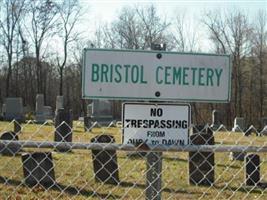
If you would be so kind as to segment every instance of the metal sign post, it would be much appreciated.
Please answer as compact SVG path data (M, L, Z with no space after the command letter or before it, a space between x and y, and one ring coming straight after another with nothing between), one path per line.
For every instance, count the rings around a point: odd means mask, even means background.
M160 200L161 198L161 182L162 162L162 152L149 152L147 155L147 160L146 185L146 200Z
M162 152L149 152L147 155L147 161L146 184L146 200L160 200L161 198L161 182L162 162ZM160 50L166 51L166 44L162 45L164 46L153 44L152 45L151 49L153 50L157 50L162 51ZM158 60L159 58L160 60L162 56L159 52L157 55ZM158 94L154 94L157 96L161 96L160 95L159 91Z

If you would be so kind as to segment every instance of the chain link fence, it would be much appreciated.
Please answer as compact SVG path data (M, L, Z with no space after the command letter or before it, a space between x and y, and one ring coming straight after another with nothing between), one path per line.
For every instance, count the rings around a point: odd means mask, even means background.
M267 175L267 151L265 129L259 131L251 125L247 130L235 130L236 132L229 131L222 125L216 129L209 127L190 127L190 145L178 146L173 145L167 146L160 145L154 146L139 144L135 146L128 144L122 144L122 130L121 123L112 122L105 127L96 122L85 129L83 121L74 121L71 125L63 122L56 127L51 120L41 124L35 124L32 120L21 124L13 120L12 122L0 122L0 199L266 199Z

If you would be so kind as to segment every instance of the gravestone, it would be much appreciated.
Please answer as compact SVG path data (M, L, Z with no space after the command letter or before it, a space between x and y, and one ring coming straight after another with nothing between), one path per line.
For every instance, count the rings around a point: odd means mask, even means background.
M38 114L42 114L44 111L44 95L42 94L37 94L36 97L36 113Z
M245 121L243 117L236 117L234 121L234 127L232 128L232 132L244 132L245 130Z
M44 113L44 95L42 94L37 94L36 97L36 101L35 114L36 112L35 117L35 119L37 123L44 123L46 120Z
M87 116L91 116L93 113L93 103L89 104L87 106Z
M61 109L65 108L64 107L64 97L62 96L57 96L56 99L56 110Z
M246 156L245 161L245 184L248 186L256 186L260 185L260 159L259 155L255 154L250 154Z
M56 128L54 137L54 141L57 142L72 142L72 116L70 111L66 111L65 109L58 109L57 114L55 118L55 128ZM70 151L70 147L66 146L67 147L57 147L56 149L59 151L64 151L62 152Z
M33 186L40 185L46 187L50 187L54 185L55 185L55 177L53 161L51 152L35 152L33 153L26 153L22 154L23 171L25 183L29 186Z
M14 132L17 134L21 133L21 124L19 122L15 121L13 122L14 124Z
M194 125L192 124L190 128L190 135L202 132L205 128L205 125Z
M10 156L14 156L16 154L21 151L21 146L19 145L12 145L4 146L6 145L1 145L0 148L0 153L4 155ZM5 132L0 136L0 140L11 140L18 141L19 139L18 135L14 132L10 131L9 132Z
M92 150L93 167L94 167L95 180L101 182L111 184L118 184L119 182L119 173L118 168L116 151L114 150ZM93 143L114 143L115 141L114 137L109 135L100 135L96 137L91 139L92 144Z
M199 152L195 151L197 152L189 152L189 183L193 185L198 185L209 186L213 184L214 182L215 173L214 166L215 166L214 159L214 152ZM206 131L201 133L190 135L190 138L191 144L196 145L214 145L214 138L212 130L208 128Z
M23 122L25 120L23 110L23 103L22 98L14 97L6 98L5 103L5 110L4 119L8 121L12 121L14 118L16 121Z
M53 115L52 108L51 106L44 106L44 112L43 113L47 121L47 119L53 119Z
M91 116L92 122L98 122L99 125L104 126L108 126L113 120L112 109L112 105L110 101L106 100L93 100L92 107L92 114Z
M217 110L213 110L212 113L212 122L211 126L212 130L216 130L221 126L219 125L223 124L223 118L222 113Z
M52 110L51 106L45 106L44 103L44 95L42 94L37 94L36 99L36 117L35 119L37 123L43 123L47 121L48 119L52 119L53 118L52 114Z

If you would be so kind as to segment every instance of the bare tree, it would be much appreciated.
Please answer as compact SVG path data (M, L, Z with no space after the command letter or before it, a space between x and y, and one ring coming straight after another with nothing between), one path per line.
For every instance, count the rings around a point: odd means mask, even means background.
M135 6L133 7L128 6L123 8L119 14L117 19L112 23L110 27L104 27L103 31L105 38L105 42L109 44L110 48L115 48L138 49L150 49L152 43L165 43L167 40L167 29L170 24L165 20L160 18L158 14L155 6L151 5L152 6L144 7L140 8Z
M156 43L160 44L161 43L166 43L167 39L166 40L167 30L168 26L169 28L170 23L168 23L166 19L163 19L158 15L156 7L153 5L148 6L150 7L141 8L140 10L137 6L136 11L141 21L143 28L143 36L144 40L143 44L142 49L150 48L152 44Z
M63 44L63 54L61 57L58 53L57 59L58 73L59 71L60 80L59 95L63 95L63 73L65 68L68 56L68 48L69 44L78 39L79 32L75 31L75 26L78 25L79 20L81 16L80 7L76 0L65 0L65 1L58 5L58 9L60 17L59 30L59 35L62 40Z
M122 49L120 48L133 49L140 49L143 42L141 41L143 36L142 34L142 30L143 28L140 22L140 20L135 10L131 7L124 7L120 12L117 19L113 21L110 25L106 24L103 26L98 28L98 29L95 34L95 38L93 43L93 47L99 47L99 44L102 44L102 47L113 48L117 48Z
M52 31L56 24L56 20L55 20L57 13L57 9L55 4L50 0L36 0L34 1L29 1L29 9L28 13L30 17L25 20L25 28L33 43L36 61L36 70L37 92L40 93L44 93L45 95L45 76L43 76L42 57L44 41L49 38L49 36L53 35L53 31Z
M227 13L222 16L221 12L215 11L217 12L205 14L204 22L209 30L210 34L210 38L214 43L216 47L216 52L226 54L226 53L231 54L233 58L232 61L233 70L232 73L232 82L233 87L232 91L233 95L232 96L234 103L234 115L243 116L242 98L244 87L244 81L246 73L243 69L245 69L242 65L245 65L247 55L249 54L250 48L250 42L249 42L252 29L249 24L247 17L240 12L241 11L235 12Z
M3 46L5 50L6 56L7 54L8 67L6 79L6 84L5 93L7 97L9 96L10 80L12 73L12 62L14 51L15 46L14 42L16 42L16 33L20 18L21 18L23 12L25 0L5 0L0 3L2 3L1 8L3 15L3 16L0 20L0 33L1 31L0 41Z
M171 34L173 43L174 41L174 46L173 48L179 50L177 51L185 52L189 52L198 51L199 49L199 39L197 23L193 24L192 20L186 15L186 12L178 13L172 25L174 26L174 30Z
M257 98L258 96L259 113L258 117L261 118L265 114L264 111L264 97L266 97L266 92L265 83L266 85L265 79L267 71L266 65L267 53L267 14L265 10L260 10L257 15L255 20L253 24L254 26L252 37L252 56L255 57L255 68L257 69L258 73L257 79L259 84L259 88Z

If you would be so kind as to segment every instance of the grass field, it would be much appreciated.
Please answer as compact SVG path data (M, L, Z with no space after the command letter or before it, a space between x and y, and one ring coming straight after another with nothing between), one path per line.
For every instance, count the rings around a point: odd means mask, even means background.
M120 181L119 185L104 184L95 181L94 176L91 151L83 150L73 150L72 152L64 153L57 152L50 149L23 149L24 152L43 151L52 151L57 186L49 189L46 189L40 186L32 188L26 186L23 182L23 174L22 163L20 154L13 157L5 156L0 156L0 199L145 199L146 178L146 163L144 158L140 157L128 157L124 151L117 151ZM162 199L267 199L266 190L259 188L249 188L244 185L244 163L241 161L231 161L229 158L229 153L215 153L215 181L214 185L209 187L193 186L188 183L188 152L163 152L162 189ZM257 137L253 135L245 138L241 133L219 132L215 134L215 142L222 145L226 144L249 145L253 145L262 146L266 145L267 137ZM54 137L54 127L50 125L23 124L22 132L19 136L19 140L49 141L53 141ZM109 134L114 136L117 143L121 143L121 130L117 128L95 128L90 132L85 133L82 124L74 121L73 136L73 142L90 142L90 139L100 134ZM261 160L261 171L262 183L266 179L267 173L266 153L259 153ZM6 122L0 122L0 132L13 130L13 124Z

